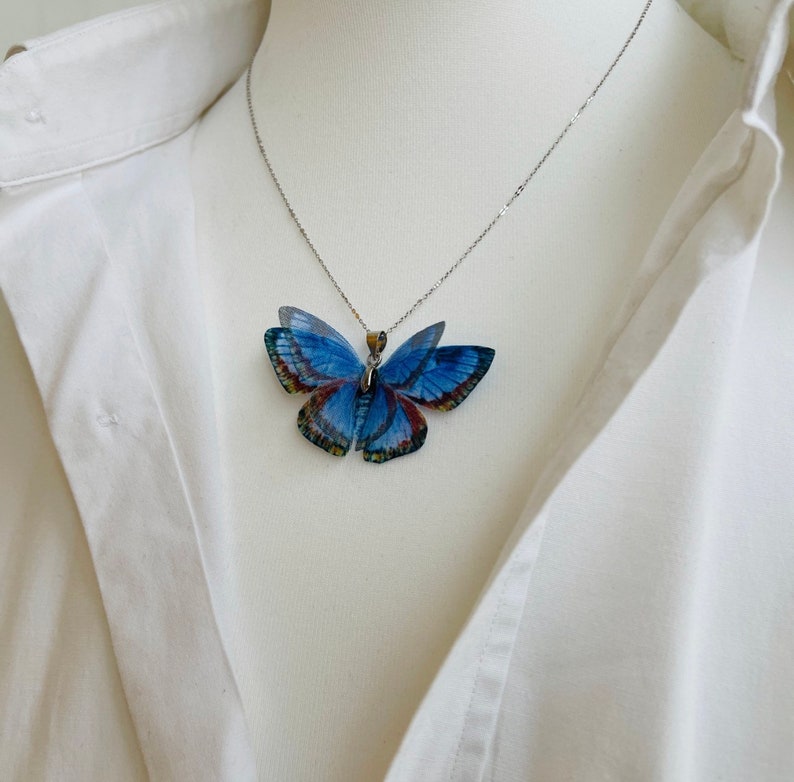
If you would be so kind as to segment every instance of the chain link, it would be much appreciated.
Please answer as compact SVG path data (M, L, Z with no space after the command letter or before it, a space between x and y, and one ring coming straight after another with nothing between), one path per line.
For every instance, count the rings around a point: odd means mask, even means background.
M653 0L647 0L631 32L613 61L587 98L571 118L525 179L520 184L494 217L463 253L431 287L397 320L385 332L390 333L400 325L438 289L463 262L506 212L551 155L574 124L595 97L618 63L637 33L648 12ZM247 68L246 79L246 96L249 114L257 144L270 174L290 214L315 257L339 294L365 331L370 330L363 318L342 289L312 242L290 203L273 169L264 147L254 113L251 92L251 74L253 62L253 56Z

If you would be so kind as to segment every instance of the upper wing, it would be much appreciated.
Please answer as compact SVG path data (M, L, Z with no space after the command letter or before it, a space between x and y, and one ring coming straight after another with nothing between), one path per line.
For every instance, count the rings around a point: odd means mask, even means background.
M445 326L444 322L439 322L424 329L405 341L380 368L378 373L381 380L395 389L400 390L411 387L422 373L442 335Z
M435 349L424 364L422 373L414 378L412 384L401 387L400 392L416 402L429 408L444 411L451 410L462 402L476 386L489 369L495 354L492 348L476 346L446 346Z
M325 322L308 313L293 307L280 307L278 316L283 327L267 329L264 337L266 348L275 371L284 388L290 393L309 392L321 385L335 380L360 378L364 370L363 364L348 341Z

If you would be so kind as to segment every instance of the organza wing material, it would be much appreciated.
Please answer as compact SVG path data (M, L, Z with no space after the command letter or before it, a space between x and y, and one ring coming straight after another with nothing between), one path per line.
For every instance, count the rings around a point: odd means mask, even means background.
M396 390L401 390L412 385L422 373L441 337L445 326L444 322L439 322L420 331L401 344L379 370L379 376L382 381Z
M376 390L366 423L356 444L356 450L363 450L363 458L367 461L380 463L418 450L424 443L427 433L427 424L421 412L413 402L385 384L381 384Z
M283 387L290 393L309 392L329 382L337 380L359 378L365 368L349 342L325 322L308 313L293 307L280 307L278 316L283 327L267 329L264 339L267 351L277 376Z
M427 423L417 404L441 411L451 410L464 400L488 370L494 357L494 349L477 346L451 346L439 348L438 343L444 330L444 323L440 322L423 329L400 345L388 360L374 370L368 391L362 390L361 380L365 367L348 341L322 320L295 307L280 307L279 312L280 327L268 329L265 334L265 345L278 379L289 393L310 393L309 398L299 412L297 422L300 431L306 439L332 455L345 456L352 447L361 452L366 461L380 463L415 451L422 447L427 435Z
M392 425L398 405L395 393L389 386L379 382L376 377L375 385L368 393L361 395L357 412L358 416L358 425L356 431L356 450L361 450L386 433Z
M359 398L358 380L341 380L331 382L314 391L299 412L297 422L298 428L305 438L322 449L335 456L343 456L347 454L354 440L357 426L357 409Z
M492 348L476 346L447 346L435 349L424 366L422 373L414 379L411 385L402 387L399 392L423 406L440 411L448 411L459 405L476 386L491 366L495 353Z

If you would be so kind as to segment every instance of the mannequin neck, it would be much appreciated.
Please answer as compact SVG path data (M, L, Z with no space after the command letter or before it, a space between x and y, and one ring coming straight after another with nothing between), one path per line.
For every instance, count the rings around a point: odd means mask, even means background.
M643 9L644 0L618 0L604 5L575 0L498 3L491 0L428 3L418 0L396 4L385 0L274 0L268 25L252 68L252 101L266 151L295 211L334 269L344 271L340 282L350 296L390 313L389 296L401 273L424 280L453 260L489 221L547 148L605 72L625 42ZM656 0L631 48L598 97L602 126L616 104L601 97L637 72L666 45L667 21L679 11L672 0ZM371 280L372 261L382 273L378 280ZM450 226L471 226L462 236ZM272 187L264 170L263 192ZM411 285L417 296L424 284Z
M360 138L370 137L370 126L388 118L389 137L398 143L393 152L411 149L456 120L479 121L495 115L499 121L510 121L524 116L515 100L528 95L539 98L567 92L566 87L590 84L599 77L620 48L642 9L643 0L616 0L606 5L574 0L543 0L531 3L488 0L427 3L422 0L395 3L384 0L273 0L268 26L255 60L252 87L255 106L271 106L274 95L290 94L291 104L279 108L300 124L310 123L330 133L354 126ZM417 127L416 117L433 117L433 124ZM340 101L339 83L345 84L344 100ZM667 5L671 0L656 0L656 5ZM575 74L575 82L569 84L567 74Z

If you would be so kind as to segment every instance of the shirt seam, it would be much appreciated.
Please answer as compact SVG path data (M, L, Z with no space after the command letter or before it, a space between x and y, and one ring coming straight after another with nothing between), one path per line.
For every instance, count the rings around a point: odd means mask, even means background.
M215 602L208 578L203 549L197 527L197 513L188 484L184 476L184 466L179 458L171 428L168 424L168 418L165 414L148 365L144 360L137 335L127 309L126 305L122 305L125 319L148 382L148 388L155 403L160 422L166 435L170 455L176 470L182 495L190 518L192 538L195 543L198 560L202 576L201 580L222 658L232 686L246 734L246 740L250 743L250 730L246 717L236 673L227 648L227 641L222 633ZM81 173L79 182L81 193L102 247L111 269L111 273L115 273L113 257L105 238L104 227ZM138 738L140 750L150 778L147 756ZM126 689L122 687L124 691L126 700ZM136 738L138 734L136 726Z
M32 55L45 51L53 46L70 40L74 40L104 27L127 21L138 16L156 13L169 6L190 6L183 0L159 0L159 1L98 17L95 20L67 27L44 37L30 39L22 42L27 48L5 61L0 68L0 82L7 75L16 71L20 64L29 59ZM250 4L250 0L224 0L220 2L212 2L208 7L208 11L215 7L219 9L230 4L235 5L245 5Z
M42 150L37 150L19 154L2 156L1 161L20 161L71 149L128 133L132 134L140 130L159 123L165 123L182 116L191 114L196 111L199 103L191 107L162 117L99 135L62 145Z
M189 130L193 123L186 126L181 125L175 129L133 147L126 147L120 151L69 166L56 168L18 178L6 180L0 180L0 188L16 187L34 182L81 172L108 163L120 160L168 141ZM138 126L127 131L119 131L96 138L100 139L115 135L119 135L124 132L133 132L149 124L154 124L158 122L169 122L186 115L194 114L197 109L193 108L153 122ZM51 154L59 150L53 149L41 154Z

